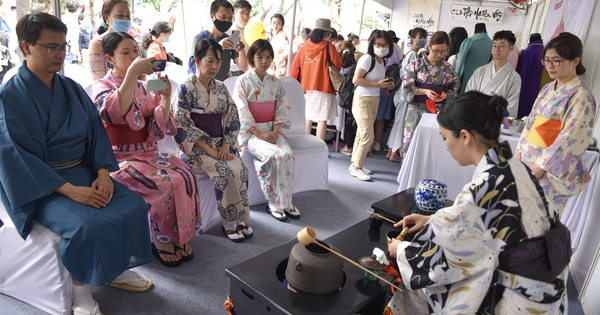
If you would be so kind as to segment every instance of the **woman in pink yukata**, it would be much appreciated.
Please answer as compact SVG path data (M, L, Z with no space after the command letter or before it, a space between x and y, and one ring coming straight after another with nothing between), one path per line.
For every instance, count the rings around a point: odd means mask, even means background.
M232 97L238 108L241 126L238 136L238 141L253 157L255 169L264 195L268 202L266 209L276 220L284 221L289 217L295 219L300 218L300 212L292 203L292 184L294 177L295 156L280 129L290 127L291 121L291 108L281 81L276 76L266 73L273 62L274 50L268 41L259 39L252 44L248 52L248 61L251 66L248 72L238 78Z
M146 91L146 83L138 80L139 74L150 74L158 67L152 63L156 58L141 58L137 44L131 36L123 32L111 32L104 37L102 43L103 54L111 69L102 79L96 81L93 86L94 100L108 133L120 170L112 173L113 178L142 196L147 203L149 211L153 253L164 266L175 267L193 258L192 248L186 244L196 235L200 233L201 226L196 177L193 171L183 162L176 157L157 150L157 141L168 135L173 135L177 133L173 116L170 110L170 101L171 87L169 82L165 90L154 92Z

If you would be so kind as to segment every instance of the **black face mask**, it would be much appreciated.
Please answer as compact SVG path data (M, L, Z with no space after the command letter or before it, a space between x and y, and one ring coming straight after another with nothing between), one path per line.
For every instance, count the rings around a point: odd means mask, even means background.
M213 22L214 26L218 29L217 30L223 33L230 29L232 25L232 22L219 20L220 19L215 18L215 19Z

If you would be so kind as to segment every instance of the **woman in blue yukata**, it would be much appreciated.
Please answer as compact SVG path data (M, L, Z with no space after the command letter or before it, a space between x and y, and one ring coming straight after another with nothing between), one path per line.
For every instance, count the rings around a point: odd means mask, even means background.
M500 96L488 96L475 90L453 97L441 109L437 117L440 133L450 154L460 166L477 165L472 181L465 185L452 206L441 209L431 216L413 214L406 217L395 226L414 224L406 241L393 240L388 249L392 257L396 257L404 291L395 293L384 314L481 314L564 314L566 310L566 283L571 244L568 229L560 223L551 203L547 201L543 188L529 168L513 155L508 142L498 142L501 125L508 103Z
M264 195L268 202L266 210L276 219L282 221L286 220L288 216L295 219L300 217L300 212L292 203L292 184L294 177L294 169L295 157L280 128L290 128L291 120L291 108L280 80L276 77L266 72L273 62L274 50L268 41L260 39L253 43L248 52L248 61L252 68L237 79L235 89L232 97L238 108L241 124L238 141L254 158L254 165Z
M110 178L109 173L119 169L106 132L95 107L81 86L70 79L56 73L61 70L65 57L67 28L58 18L45 13L27 14L19 20L16 29L21 50L28 58L15 76L0 88L0 157L0 198L21 236L26 239L31 230L33 219L62 237L59 252L62 261L73 279L73 314L78 315L88 314L101 315L98 304L91 296L90 285L101 286L105 284L133 291L146 291L152 286L151 281L128 269L152 261L146 204L142 197Z
M253 229L245 222L249 217L247 188L248 180L248 170L241 160L237 138L240 127L237 108L223 82L214 79L221 66L222 47L213 39L204 39L196 45L194 55L197 72L186 79L177 89L177 99L173 107L177 129L176 141L177 153L182 161L186 162L196 173L208 175L214 182L217 204L222 220L222 231L232 242L241 242L253 236Z

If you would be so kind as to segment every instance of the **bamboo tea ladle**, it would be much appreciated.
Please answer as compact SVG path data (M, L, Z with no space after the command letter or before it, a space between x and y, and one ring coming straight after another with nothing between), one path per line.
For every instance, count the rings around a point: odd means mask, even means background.
M381 280L386 283L394 287L398 290L403 291L402 289L380 276L374 273L370 270L357 263L341 254L330 248L316 241L316 233L312 227L306 227L297 233L297 238L302 245L307 246L312 243L316 244L329 251L351 263L361 269L367 272ZM402 234L398 236L399 238Z
M365 211L370 214L378 217L392 223L392 224L396 224L397 222L394 221L383 216L373 212L369 211L364 207L363 206L364 211Z

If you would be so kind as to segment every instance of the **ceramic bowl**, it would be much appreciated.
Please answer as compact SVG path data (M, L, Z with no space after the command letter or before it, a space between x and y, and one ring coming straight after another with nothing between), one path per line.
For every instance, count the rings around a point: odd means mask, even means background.
M429 211L436 211L444 207L447 197L447 188L446 184L436 180L429 179L425 179L420 182L417 186L415 190L414 196L415 202L418 208L422 210Z
M388 246L399 234L400 236L401 231L395 230L387 233L386 238Z
M381 227L383 223L383 219L377 216L371 215L370 214L369 220L369 224L370 228L377 230L379 230Z

